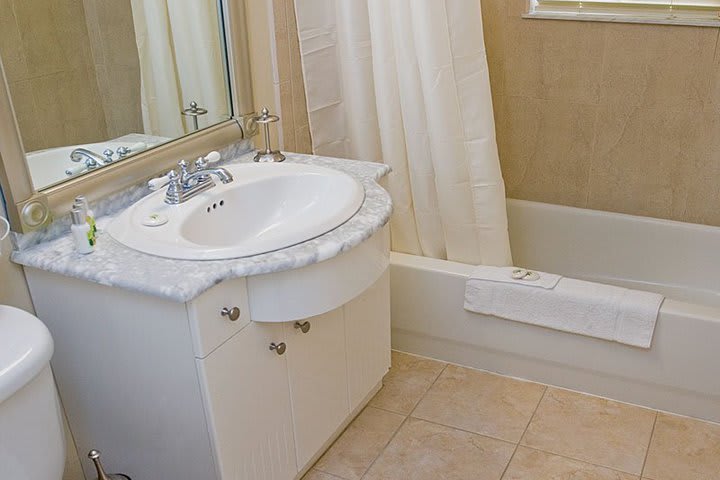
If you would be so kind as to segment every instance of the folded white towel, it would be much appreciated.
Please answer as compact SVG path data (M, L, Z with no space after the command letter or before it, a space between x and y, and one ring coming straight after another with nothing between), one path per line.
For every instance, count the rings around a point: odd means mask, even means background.
M509 283L551 289L555 287L562 277L560 275L534 271L516 267L498 267L481 265L476 267L471 273L469 278L474 279L505 283Z
M650 347L658 313L664 297L658 294L567 278L560 278L554 288L528 288L527 284L470 278L466 281L465 309L472 312L495 316L511 320L584 335L644 348ZM538 272L541 279L548 274Z

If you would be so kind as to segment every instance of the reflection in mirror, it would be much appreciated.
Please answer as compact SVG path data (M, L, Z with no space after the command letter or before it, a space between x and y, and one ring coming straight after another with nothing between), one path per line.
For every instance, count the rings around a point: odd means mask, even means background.
M4 23L0 27L0 51L34 187L39 190L116 162L152 147L231 118L224 38L218 0L20 0L0 0L0 14Z

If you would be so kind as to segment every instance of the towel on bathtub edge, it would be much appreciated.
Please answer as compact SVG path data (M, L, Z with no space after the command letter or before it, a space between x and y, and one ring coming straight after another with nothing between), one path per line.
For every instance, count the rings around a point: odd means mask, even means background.
M616 342L646 349L650 348L659 310L664 298L659 294L564 277L559 280L553 289L534 288L521 284L495 281L475 278L471 276L466 283L464 308L469 311L558 330Z

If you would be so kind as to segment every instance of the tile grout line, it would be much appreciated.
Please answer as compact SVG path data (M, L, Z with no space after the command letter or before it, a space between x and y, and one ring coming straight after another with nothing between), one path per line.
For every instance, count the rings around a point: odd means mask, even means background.
M655 414L650 438L644 460L643 465L639 474L632 473L609 466L597 463L584 459L577 458L564 454L549 450L544 449L529 445L521 445L524 447L540 452L564 458L569 460L586 464L613 471L635 476L641 479L644 472L645 463L649 452L649 447L654 431L659 411L647 408L648 407L637 407L652 411ZM518 444L519 447L539 407L540 403L539 403ZM551 388L557 388L547 385L541 401L545 396L546 392ZM571 390L567 391L584 395L582 392L575 392ZM590 396L598 398L605 399L604 397L598 397L588 394ZM627 405L635 406L632 403ZM564 391L568 389L560 389Z
M409 414L388 409L388 408L368 404L367 408L371 408L383 411L389 413L390 413L404 417L410 416L409 415Z
M531 450L549 455L558 457L566 459L575 462L600 468L614 472L629 475L636 477L640 480L640 475L617 469L617 468L577 458L551 451L545 450L539 448L526 445L518 445Z
M427 393L435 384L447 367L448 363L445 363L443 367L433 381L428 387L410 412L406 415L402 422L375 458L366 469L361 476L361 480L364 478L378 460L385 452L396 436L407 422L411 415L423 399ZM390 412L394 414L398 412Z
M517 445L517 443L513 441L498 437L492 436L488 434L478 433L478 432L465 429L456 426L444 424L439 422L427 419L420 417L410 417L416 420L434 425L461 432L481 437L492 440L498 441L512 445Z
M509 467L512 462L517 451L532 421L536 414L538 409L548 390L548 386L546 385L540 398L530 417L526 426L522 434L515 445L513 452L509 459L498 480L502 480L506 474Z
M412 417L414 412L420 404L425 398L428 393L435 385L446 370L449 365L448 363L445 363L443 367L433 381L423 393L410 411L407 416Z
M643 478L652 443L659 415L659 411L655 411L655 415L654 420L645 455L640 473L640 478Z
M407 422L410 417L406 416L398 427L388 440L381 450L372 461L364 471L360 477L360 480L366 477L367 474L371 469L374 465L385 452L394 439L402 428Z

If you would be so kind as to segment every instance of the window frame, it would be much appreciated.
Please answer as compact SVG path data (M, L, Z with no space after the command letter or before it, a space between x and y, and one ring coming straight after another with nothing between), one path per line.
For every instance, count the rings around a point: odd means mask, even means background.
M665 7L638 6L633 8L628 5L621 5L620 1L608 0L600 5L583 11L574 11L570 5L563 7L561 1L557 2L557 9L552 8L553 0L528 0L527 12L522 15L523 18L538 19L584 21L670 25L679 25L705 27L720 27L720 5L716 11L710 7L699 8L689 7L674 11ZM543 3L550 4L545 7L541 5ZM612 5L618 3L617 7ZM579 0L578 4L583 2Z

